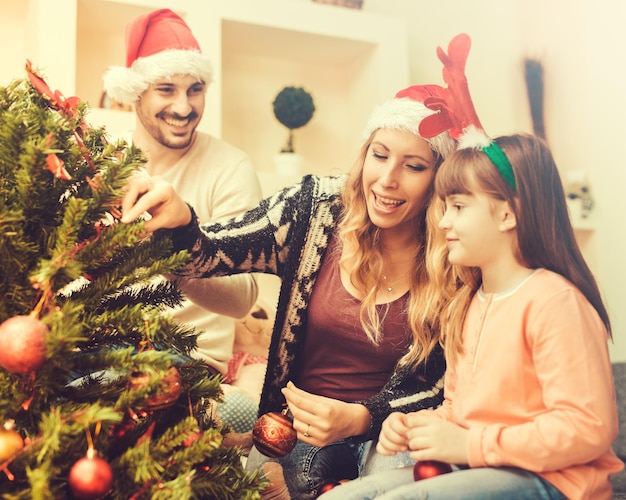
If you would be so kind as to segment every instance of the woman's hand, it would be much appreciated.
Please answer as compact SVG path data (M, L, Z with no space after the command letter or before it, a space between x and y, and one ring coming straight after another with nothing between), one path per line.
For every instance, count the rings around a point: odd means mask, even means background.
M409 447L409 442L407 434L410 429L407 424L407 414L397 412L393 412L384 420L376 447L376 451L382 455L390 456L400 452L408 451Z
M456 424L436 417L421 415L414 413L406 415L406 422L409 428L407 435L411 452L410 457L416 460L435 460L457 464L468 464L468 430Z
M293 425L297 433L298 439L312 445L322 447L345 438L363 434L369 430L371 424L369 412L365 406L355 403L348 403L325 397L312 394L296 387L293 383L289 382L282 392L285 397L293 418Z
M147 232L151 233L158 229L165 228L174 228L188 224L192 218L191 210L170 184L159 177L151 177L144 173L140 173L130 178L121 204L122 214L121 223L131 223L147 211L152 217L143 224Z

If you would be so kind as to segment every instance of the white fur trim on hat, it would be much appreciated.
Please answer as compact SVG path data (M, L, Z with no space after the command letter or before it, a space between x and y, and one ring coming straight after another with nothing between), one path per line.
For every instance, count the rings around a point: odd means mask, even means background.
M420 122L426 117L434 113L434 111L425 107L424 104L416 100L404 97L405 98L393 98L379 105L374 109L367 122L364 133L365 140L375 131L381 128L386 128L409 132L414 134L420 136L418 130ZM447 131L430 139L424 139L430 144L431 148L444 158L457 149L456 143Z
M213 80L213 69L208 57L198 51L190 50L171 49L162 51L147 57L142 57L135 60L130 68L119 66L113 66L106 71L103 77L104 90L112 100L127 104L132 104L138 99L141 93L147 89L149 85L160 79L178 75L190 75L203 80L208 86Z
M475 125L471 124L463 130L461 135L459 138L459 145L458 149L475 148L482 149L489 146L492 142L492 141L487 135L485 131L481 128L477 128Z

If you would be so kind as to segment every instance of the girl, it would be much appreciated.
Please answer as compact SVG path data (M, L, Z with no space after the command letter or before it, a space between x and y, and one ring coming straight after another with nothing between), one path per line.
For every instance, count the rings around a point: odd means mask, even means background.
M424 498L611 499L610 475L624 468L610 447L617 434L617 413L607 340L611 335L609 318L594 279L579 250L567 212L564 191L550 151L542 139L527 135L514 135L496 140L487 152L480 148L461 149L444 162L435 180L437 196L446 202L439 226L447 238L449 262L458 267L462 288L450 305L443 328L447 363L444 404L439 409L406 414L394 413L385 420L376 450L385 456L409 450L415 460L435 460L455 464L454 472L414 482L413 466L351 482L330 491L323 500Z
M326 483L356 477L367 456L369 441L378 436L383 419L392 412L434 408L441 404L445 365L439 341L439 314L452 289L451 274L434 283L425 264L426 246L430 243L424 215L432 197L434 175L441 162L457 145L445 131L426 140L417 132L422 119L434 113L422 101L443 91L439 86L413 86L398 93L396 97L376 108L366 126L366 140L350 176L330 177L306 176L300 183L280 191L244 215L225 224L211 224L200 228L190 207L163 180L138 177L131 182L123 202L123 222L131 221L147 210L153 218L144 225L149 232L162 227L174 228L175 245L191 251L193 261L177 273L185 277L205 277L246 272L274 273L283 278L260 405L260 414L289 407L298 439L295 449L276 463L263 465L273 486L264 493L266 498L314 499ZM247 468L258 468L268 459L253 449L248 457ZM404 461L390 460L376 467L392 467ZM281 467L288 490L280 488Z

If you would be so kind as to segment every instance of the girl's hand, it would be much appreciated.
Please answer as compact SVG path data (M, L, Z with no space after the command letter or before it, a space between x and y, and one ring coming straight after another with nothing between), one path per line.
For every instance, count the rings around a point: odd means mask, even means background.
M396 412L389 415L383 422L376 448L376 451L382 455L390 456L399 452L403 452L409 450L409 442L407 435L409 428L407 424L407 414Z
M425 416L415 413L407 415L409 447L411 451L410 457L416 460L436 460L456 464L468 464L468 430L454 423L431 416Z
M188 224L192 218L191 211L185 202L176 192L171 185L159 177L151 177L144 173L140 173L130 178L121 204L122 214L121 223L131 223L147 211L153 217L143 224L147 232L151 233L158 229L165 228L174 228Z
M345 438L365 433L371 425L369 411L362 405L354 403L349 403L309 393L297 387L290 381L282 391L293 417L293 426L297 433L298 439L312 445L322 447Z

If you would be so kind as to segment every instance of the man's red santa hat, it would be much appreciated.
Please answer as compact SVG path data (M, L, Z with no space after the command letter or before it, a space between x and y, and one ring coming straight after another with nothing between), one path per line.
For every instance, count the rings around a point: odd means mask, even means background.
M159 79L177 75L193 75L208 84L213 81L213 69L210 61L201 51L200 46L187 25L181 17L169 9L160 9L136 17L127 24L125 33L126 55L126 67L112 65L103 76L105 91L112 100L131 105L148 86Z

